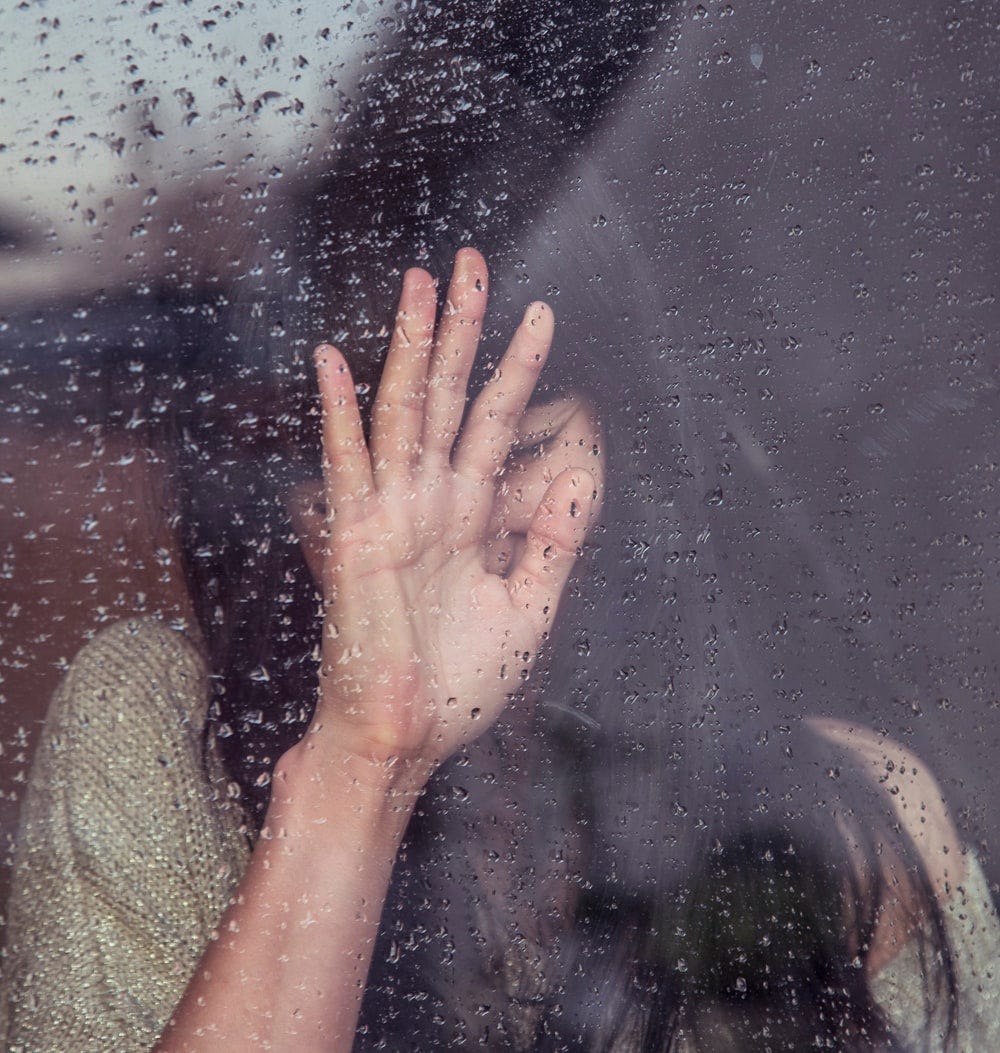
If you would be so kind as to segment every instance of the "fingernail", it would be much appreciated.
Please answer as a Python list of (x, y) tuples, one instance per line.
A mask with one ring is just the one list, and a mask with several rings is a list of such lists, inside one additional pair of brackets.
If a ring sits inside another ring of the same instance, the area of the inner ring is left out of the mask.
[(456, 273), (461, 271), (463, 280), (474, 277), (474, 284), (477, 291), (484, 291), (486, 287), (486, 273), (481, 264), (481, 254), (472, 247), (466, 246), (456, 252), (454, 268)]
[(523, 318), (523, 323), (535, 330), (543, 333), (552, 328), (553, 314), (550, 307), (544, 301), (537, 301), (530, 304), (525, 311)]
[(415, 290), (424, 285), (433, 286), (435, 282), (434, 278), (426, 271), (421, 268), (411, 267), (404, 273), (403, 280), (403, 286), (408, 290)]
[(324, 368), (328, 366), (330, 360), (330, 356), (334, 353), (335, 349), (330, 345), (325, 343), (318, 345), (314, 351), (314, 360), (317, 366)]

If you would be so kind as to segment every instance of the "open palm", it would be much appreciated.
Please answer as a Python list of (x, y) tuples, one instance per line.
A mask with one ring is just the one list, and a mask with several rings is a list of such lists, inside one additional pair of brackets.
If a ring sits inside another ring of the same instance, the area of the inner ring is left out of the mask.
[(339, 747), (372, 759), (411, 758), (437, 764), (489, 726), (528, 673), (550, 627), (594, 506), (595, 482), (587, 470), (568, 468), (555, 477), (532, 514), (525, 545), (512, 569), (503, 576), (488, 571), (486, 557), (497, 477), (507, 458), (552, 340), (552, 312), (542, 303), (530, 305), (495, 374), (474, 402), (461, 435), (467, 386), (486, 306), (487, 267), (479, 253), (467, 248), (458, 254), (441, 323), (435, 333), (436, 295), (431, 276), (415, 268), (405, 275), (395, 328), (373, 412), (370, 441), (365, 441), (352, 379), (341, 353), (325, 344), (315, 352), (323, 411), (324, 482), (326, 505), (322, 584), (326, 602), (320, 696), (313, 731), (333, 734)]

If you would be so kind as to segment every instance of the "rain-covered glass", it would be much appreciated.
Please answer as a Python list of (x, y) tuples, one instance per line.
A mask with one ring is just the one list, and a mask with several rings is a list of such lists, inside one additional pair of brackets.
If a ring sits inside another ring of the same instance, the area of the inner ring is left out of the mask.
[(16, 1050), (487, 1050), (631, 1053), (834, 1050), (985, 1051), (1000, 1047), (997, 759), (1000, 754), (1000, 484), (997, 13), (985, 0), (856, 2), (482, 0), (481, 4), (310, 0), (0, 1), (0, 904), (0, 1035)]

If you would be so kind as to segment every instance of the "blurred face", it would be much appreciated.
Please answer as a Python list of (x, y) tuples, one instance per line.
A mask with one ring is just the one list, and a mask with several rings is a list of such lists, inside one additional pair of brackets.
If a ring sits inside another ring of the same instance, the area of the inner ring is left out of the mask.
[[(581, 395), (571, 394), (553, 401), (529, 408), (523, 418), (515, 447), (498, 479), (489, 546), (486, 554), (488, 571), (502, 576), (515, 564), (524, 543), (531, 515), (551, 481), (565, 468), (584, 468), (593, 475), (598, 487), (598, 512), (603, 498), (605, 460), (602, 447), (602, 434), (595, 407)], [(317, 476), (293, 487), (288, 497), (288, 509), (313, 576), (320, 581), (324, 547), (324, 521), (326, 512), (321, 478)]]

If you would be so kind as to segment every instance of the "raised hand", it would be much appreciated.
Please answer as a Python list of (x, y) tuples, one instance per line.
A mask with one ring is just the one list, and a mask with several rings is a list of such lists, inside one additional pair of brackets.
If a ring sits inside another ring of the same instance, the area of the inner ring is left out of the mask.
[(526, 678), (549, 631), (561, 595), (592, 516), (598, 483), (582, 450), (578, 464), (561, 470), (527, 514), (526, 537), (507, 570), (495, 557), (497, 485), (551, 344), (552, 312), (542, 302), (530, 305), (492, 379), (478, 396), (460, 433), (468, 384), (487, 300), (486, 264), (477, 252), (466, 248), (458, 254), (440, 325), (435, 332), (436, 294), (431, 276), (416, 268), (406, 273), (391, 345), (374, 407), (370, 440), (365, 442), (351, 375), (341, 353), (326, 345), (316, 350), (323, 413), (325, 516), (319, 573), (326, 602), (319, 704), (305, 746), (320, 749), (323, 743), (367, 760), (417, 760), (433, 766), (486, 729)]
[[(313, 720), (304, 739), (277, 759), (265, 821), (245, 872), (156, 1050), (266, 1049), (349, 1053), (386, 893), (398, 847), (425, 779), (435, 765), (488, 727), (527, 675), (545, 638), (594, 509), (601, 476), (597, 430), (587, 406), (569, 399), (524, 413), (553, 336), (551, 312), (542, 303), (530, 306), (493, 378), (475, 401), (461, 434), (467, 386), (486, 303), (486, 268), (478, 252), (459, 252), (440, 327), (435, 331), (436, 293), (429, 275), (416, 269), (406, 274), (390, 351), (376, 399), (370, 441), (365, 440), (351, 376), (340, 353), (324, 345), (316, 353), (323, 414), (325, 512), (319, 517), (292, 501), (292, 514), (325, 598), (320, 692)], [(530, 447), (540, 438), (551, 449), (536, 459)], [(547, 486), (545, 475), (561, 466)]]

